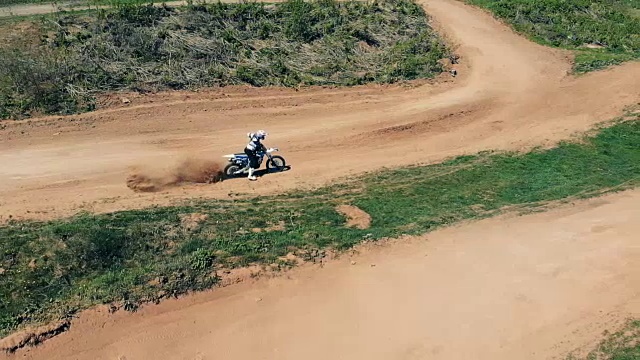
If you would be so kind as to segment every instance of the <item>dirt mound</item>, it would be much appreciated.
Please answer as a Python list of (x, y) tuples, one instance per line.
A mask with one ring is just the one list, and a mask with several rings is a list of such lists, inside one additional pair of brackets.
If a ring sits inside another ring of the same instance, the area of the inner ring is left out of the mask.
[(354, 227), (360, 229), (366, 229), (370, 227), (371, 221), (371, 216), (366, 212), (355, 206), (349, 205), (341, 205), (336, 208), (337, 212), (343, 215), (347, 218), (347, 227)]
[(179, 214), (179, 218), (181, 222), (181, 226), (187, 231), (191, 231), (195, 230), (199, 228), (201, 223), (207, 220), (210, 217), (206, 214), (192, 213), (190, 214)]
[(174, 166), (168, 169), (162, 170), (154, 169), (150, 166), (144, 167), (140, 166), (132, 168), (130, 173), (126, 181), (127, 187), (137, 192), (153, 192), (161, 190), (184, 183), (214, 183), (222, 180), (223, 172), (222, 165), (217, 162), (208, 159), (190, 158), (185, 158)]

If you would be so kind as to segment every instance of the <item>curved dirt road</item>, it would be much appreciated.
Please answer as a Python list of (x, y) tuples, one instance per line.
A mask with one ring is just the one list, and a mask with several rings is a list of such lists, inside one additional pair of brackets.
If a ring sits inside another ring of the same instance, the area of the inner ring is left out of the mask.
[[(571, 65), (565, 53), (534, 44), (518, 36), (484, 12), (452, 0), (433, 0), (423, 4), (450, 40), (459, 45), (461, 60), (457, 79), (444, 75), (441, 83), (410, 88), (383, 86), (368, 86), (349, 89), (323, 89), (293, 90), (230, 88), (219, 91), (163, 94), (153, 97), (132, 98), (132, 103), (84, 115), (11, 123), (0, 132), (0, 217), (47, 218), (68, 215), (80, 210), (105, 211), (167, 203), (180, 199), (198, 197), (226, 197), (230, 193), (260, 194), (288, 190), (294, 187), (317, 186), (345, 176), (388, 166), (437, 161), (450, 156), (491, 149), (522, 149), (533, 146), (553, 144), (597, 123), (620, 115), (624, 107), (640, 102), (640, 63), (633, 63), (577, 78), (567, 75)], [(203, 186), (182, 186), (159, 193), (135, 194), (125, 184), (128, 166), (164, 166), (187, 155), (221, 159), (222, 154), (240, 150), (246, 141), (246, 132), (265, 127), (271, 134), (266, 144), (280, 146), (292, 167), (292, 171), (263, 177), (257, 182), (238, 180)]]
[(353, 257), (330, 262), (321, 270), (310, 266), (294, 270), (288, 276), (237, 285), (145, 307), (136, 314), (91, 311), (81, 316), (68, 331), (34, 349), (20, 351), (8, 359), (77, 360), (176, 360), (337, 359), (398, 360), (429, 359), (518, 360), (565, 359), (566, 352), (594, 344), (605, 329), (612, 330), (627, 316), (640, 316), (640, 251), (637, 235), (640, 230), (640, 191), (635, 190), (556, 209), (550, 212), (518, 217), (491, 219), (438, 231), (421, 238), (403, 239), (392, 244), (374, 245)]

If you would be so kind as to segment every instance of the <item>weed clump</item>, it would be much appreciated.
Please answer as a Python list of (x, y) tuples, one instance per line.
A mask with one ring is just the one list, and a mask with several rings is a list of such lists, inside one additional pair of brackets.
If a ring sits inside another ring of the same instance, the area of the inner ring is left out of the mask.
[(640, 358), (640, 320), (636, 319), (628, 319), (622, 327), (618, 331), (614, 332), (605, 331), (603, 340), (592, 351), (588, 353), (586, 357), (577, 356), (570, 354), (566, 360), (631, 360)]

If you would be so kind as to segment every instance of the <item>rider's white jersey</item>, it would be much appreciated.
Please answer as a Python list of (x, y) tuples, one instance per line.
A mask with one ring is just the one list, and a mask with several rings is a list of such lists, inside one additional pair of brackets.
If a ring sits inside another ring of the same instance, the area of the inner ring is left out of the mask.
[(247, 149), (254, 151), (258, 148), (260, 147), (260, 139), (259, 139), (254, 135), (252, 136), (251, 137), (251, 141), (246, 145)]

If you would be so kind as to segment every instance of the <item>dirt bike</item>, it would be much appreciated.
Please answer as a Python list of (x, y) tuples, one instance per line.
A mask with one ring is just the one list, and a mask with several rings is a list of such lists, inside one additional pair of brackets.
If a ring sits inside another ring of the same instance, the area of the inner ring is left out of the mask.
[[(249, 157), (244, 153), (236, 153), (222, 156), (229, 159), (229, 164), (226, 165), (224, 169), (224, 176), (227, 178), (237, 177), (248, 173)], [(272, 153), (280, 150), (277, 148), (270, 148), (265, 150), (257, 152), (258, 160), (258, 168), (259, 170), (265, 156), (268, 158), (266, 165), (268, 171), (282, 171), (286, 165), (285, 160), (282, 156), (272, 155)]]

